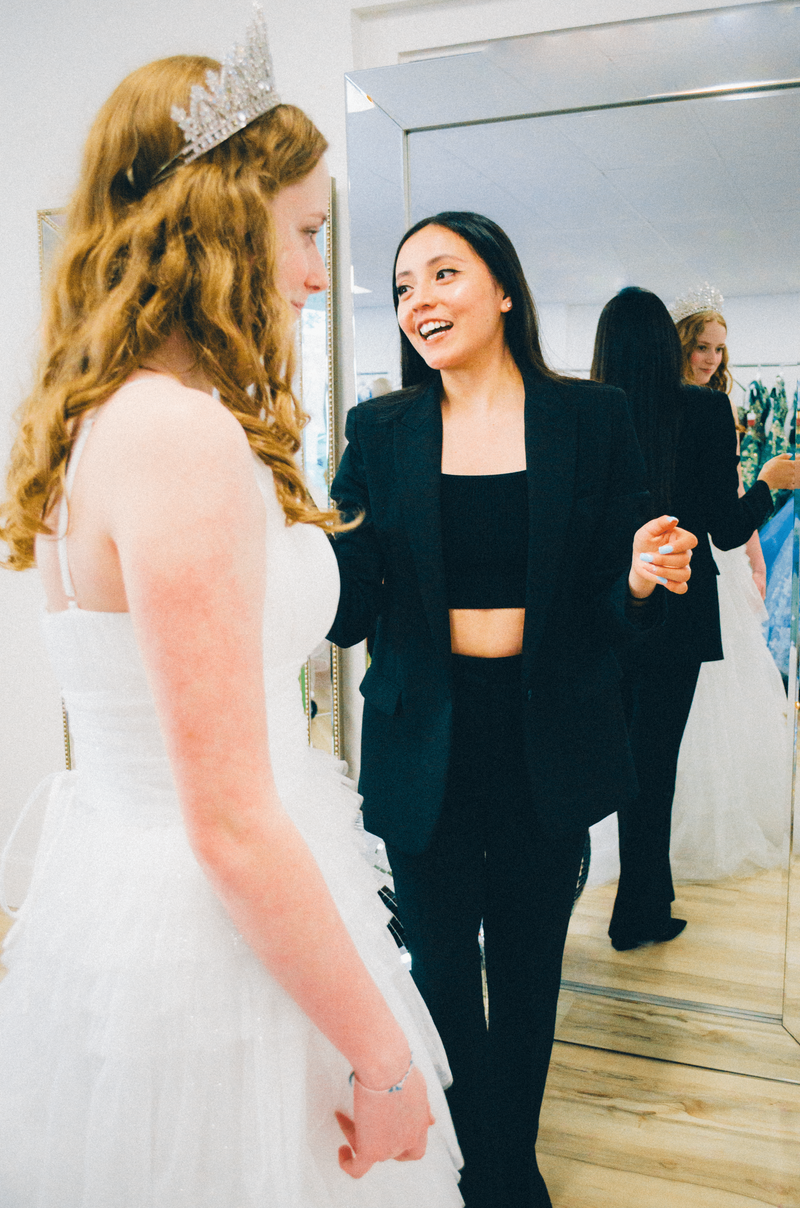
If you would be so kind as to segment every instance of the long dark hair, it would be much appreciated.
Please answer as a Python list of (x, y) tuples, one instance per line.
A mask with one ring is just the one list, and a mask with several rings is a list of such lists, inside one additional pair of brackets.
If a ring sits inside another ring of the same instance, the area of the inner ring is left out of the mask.
[(682, 391), (682, 352), (677, 330), (663, 302), (652, 292), (636, 287), (626, 287), (605, 305), (598, 322), (591, 375), (593, 380), (620, 387), (627, 395), (634, 424), (647, 468), (651, 494), (657, 512), (671, 511), (675, 485), (677, 448), (683, 421), (685, 400)]
[[(466, 241), (485, 264), (513, 305), (504, 317), (506, 342), (518, 369), (556, 380), (564, 380), (546, 365), (541, 347), (536, 309), (517, 253), (507, 234), (491, 219), (473, 212), (448, 211), (420, 220), (405, 233), (397, 249), (393, 266), (392, 287), (394, 306), (397, 312), (399, 299), (396, 283), (397, 258), (406, 241), (426, 226), (439, 226), (451, 231)], [(403, 387), (424, 386), (441, 380), (440, 371), (430, 368), (401, 330), (401, 366)]]

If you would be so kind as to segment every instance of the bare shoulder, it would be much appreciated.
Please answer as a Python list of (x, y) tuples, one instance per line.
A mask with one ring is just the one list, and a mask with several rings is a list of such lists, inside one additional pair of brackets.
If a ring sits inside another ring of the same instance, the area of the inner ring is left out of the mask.
[(184, 386), (176, 379), (158, 373), (130, 381), (111, 396), (99, 410), (95, 426), (97, 431), (96, 443), (110, 456), (117, 456), (124, 461), (145, 459), (150, 463), (180, 463), (188, 467), (199, 461), (207, 471), (222, 463), (233, 461), (240, 464), (251, 455), (245, 432), (236, 418), (220, 401), (201, 391)]
[(224, 529), (235, 515), (255, 532), (262, 521), (263, 501), (254, 470), (254, 457), (244, 429), (234, 415), (217, 398), (162, 375), (154, 375), (129, 381), (100, 407), (75, 482), (76, 511), (84, 498), (89, 501), (99, 523), (116, 541), (137, 526), (151, 526), (163, 532), (167, 517), (172, 533), (206, 524)]

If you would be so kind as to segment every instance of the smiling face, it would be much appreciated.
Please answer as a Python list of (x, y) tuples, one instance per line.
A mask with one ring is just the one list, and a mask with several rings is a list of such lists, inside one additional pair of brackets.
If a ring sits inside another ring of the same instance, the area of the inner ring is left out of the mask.
[(703, 386), (708, 384), (721, 362), (724, 350), (727, 333), (726, 328), (715, 319), (706, 323), (697, 339), (697, 343), (689, 358), (690, 381), (694, 384)]
[(326, 289), (328, 285), (326, 269), (316, 243), (316, 237), (326, 218), (328, 206), (330, 179), (327, 167), (321, 159), (314, 169), (303, 179), (280, 190), (270, 203), (278, 241), (277, 274), (276, 284), (279, 291), (299, 315), (309, 295)]
[(485, 263), (465, 239), (444, 227), (428, 225), (410, 237), (400, 250), (396, 264), (397, 311), (398, 323), (414, 348), (431, 368), (443, 371), (463, 369), (505, 352), (504, 315), (512, 305)]

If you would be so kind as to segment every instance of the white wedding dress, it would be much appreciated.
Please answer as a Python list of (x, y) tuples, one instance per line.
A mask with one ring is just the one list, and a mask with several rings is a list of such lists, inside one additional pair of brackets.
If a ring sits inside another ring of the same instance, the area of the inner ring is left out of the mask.
[[(787, 718), (787, 699), (781, 676), (767, 646), (763, 627), (768, 615), (752, 578), (752, 570), (744, 546), (722, 552), (711, 544), (720, 573), (717, 579), (724, 660), (703, 663), (680, 749), (672, 814), (670, 860), (674, 882), (703, 882), (753, 874), (785, 863), (789, 855), (791, 749)], [(607, 883), (620, 875), (616, 814), (591, 827), (592, 853), (587, 889)]]
[(675, 881), (710, 881), (753, 874), (785, 862), (789, 851), (791, 749), (787, 720), (787, 699), (781, 676), (768, 649), (763, 627), (768, 615), (755, 585), (744, 546), (724, 552), (711, 547), (720, 572), (717, 579), (724, 660), (703, 664), (680, 750), (673, 807), (670, 858)]
[(30, 890), (7, 939), (3, 960), (9, 973), (0, 986), (0, 1205), (15, 1208), (457, 1208), (459, 1154), (441, 1084), (449, 1077), (439, 1039), (390, 933), (357, 825), (359, 801), (339, 762), (309, 747), (298, 681), (300, 666), (334, 620), (339, 576), (330, 543), (317, 526), (285, 524), (268, 467), (253, 459), (267, 514), (267, 586), (264, 612), (265, 674), (271, 756), (282, 801), (317, 859), (355, 943), (410, 1041), (415, 1061), (425, 1074), (436, 1123), (423, 1161), (380, 1163), (358, 1182), (339, 1169), (336, 1150), (344, 1141), (333, 1112), (353, 1106), (348, 1064), (257, 960), (217, 900), (186, 839), (173, 778), (129, 614), (84, 611), (76, 607), (44, 617), (46, 640), (68, 709), (76, 769), (54, 779)]

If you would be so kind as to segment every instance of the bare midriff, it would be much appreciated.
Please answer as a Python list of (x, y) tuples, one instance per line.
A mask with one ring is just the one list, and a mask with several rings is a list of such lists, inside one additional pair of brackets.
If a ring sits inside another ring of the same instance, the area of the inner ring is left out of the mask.
[(522, 651), (525, 608), (493, 608), (489, 609), (451, 609), (449, 613), (450, 620), (451, 648), (453, 653), (475, 657), (490, 658), (499, 658), (517, 655)]

